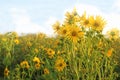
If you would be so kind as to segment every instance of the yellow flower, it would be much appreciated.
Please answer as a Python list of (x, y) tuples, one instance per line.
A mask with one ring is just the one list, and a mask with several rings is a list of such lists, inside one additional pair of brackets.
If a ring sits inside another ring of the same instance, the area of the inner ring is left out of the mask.
[(99, 41), (97, 46), (99, 47), (97, 48), (102, 48), (104, 43), (103, 44), (102, 40)]
[(7, 67), (6, 67), (4, 71), (4, 76), (8, 76), (9, 75), (9, 71)]
[(66, 63), (65, 63), (63, 58), (62, 57), (58, 57), (56, 61), (55, 62), (55, 69), (58, 71), (64, 71), (62, 70), (66, 67)]
[(33, 62), (38, 63), (40, 63), (40, 59), (38, 57), (34, 57)]
[(105, 26), (106, 22), (105, 20), (104, 22), (104, 18), (103, 20), (101, 16), (96, 16), (95, 19), (92, 15), (90, 18), (90, 21), (92, 29), (96, 30), (97, 31), (102, 31)]
[(36, 63), (35, 65), (35, 69), (39, 70), (40, 68), (40, 63)]
[(19, 68), (15, 68), (15, 71), (19, 71), (20, 69)]
[(55, 32), (55, 33), (59, 33), (60, 27), (61, 29), (60, 24), (60, 22), (56, 21), (56, 23), (52, 25), (53, 29)]
[(66, 36), (70, 28), (69, 26), (62, 26), (59, 32), (59, 34), (63, 36), (64, 38)]
[(49, 48), (48, 50), (47, 48), (47, 53), (50, 58), (52, 58), (54, 56), (55, 52), (55, 51)]
[(24, 60), (26, 61), (22, 61), (20, 64), (21, 68), (24, 68), (28, 69), (30, 67), (28, 61)]
[(58, 55), (62, 53), (58, 50), (57, 53)]
[(34, 50), (35, 53), (38, 53), (39, 51), (36, 47)]
[(46, 67), (44, 70), (44, 74), (49, 74), (50, 73), (48, 69)]
[(76, 47), (74, 47), (74, 50), (77, 51), (79, 49)]
[(86, 12), (83, 12), (85, 13), (81, 16), (83, 17), (80, 17), (80, 22), (81, 26), (88, 28), (89, 28), (91, 24), (90, 23), (90, 17), (87, 18), (86, 16)]
[(65, 25), (70, 25), (75, 23), (76, 21), (76, 14), (73, 10), (73, 13), (70, 13), (68, 12), (65, 14), (66, 18), (64, 22)]
[(110, 57), (111, 56), (113, 52), (113, 48), (109, 49), (107, 53), (107, 57)]
[(7, 40), (7, 38), (2, 38), (2, 41), (6, 42)]
[(59, 40), (56, 40), (54, 44), (56, 46), (58, 46), (60, 42)]
[(12, 32), (12, 35), (16, 38), (18, 38), (18, 36), (17, 32)]
[(40, 38), (41, 39), (46, 37), (46, 34), (42, 33), (38, 33), (38, 38)]
[(109, 31), (107, 33), (108, 38), (113, 39), (115, 40), (119, 38), (120, 32), (117, 28), (114, 28)]
[(15, 39), (14, 42), (15, 44), (19, 44), (19, 40), (17, 39)]
[(71, 14), (72, 15), (76, 16), (78, 14), (75, 6)]
[(27, 46), (30, 47), (32, 46), (32, 43), (31, 42), (27, 42)]
[(67, 35), (67, 38), (74, 42), (75, 44), (82, 36), (83, 38), (84, 32), (82, 32), (80, 27), (76, 27), (74, 26), (72, 27), (71, 27)]

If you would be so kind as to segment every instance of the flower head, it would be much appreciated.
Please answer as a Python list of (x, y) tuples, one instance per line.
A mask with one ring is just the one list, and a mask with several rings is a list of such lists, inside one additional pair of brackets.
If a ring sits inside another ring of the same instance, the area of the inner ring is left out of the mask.
[(46, 49), (47, 51), (47, 53), (50, 59), (51, 58), (54, 56), (55, 52), (53, 49), (49, 48), (50, 49)]
[(92, 17), (86, 17), (86, 12), (83, 12), (85, 13), (81, 16), (83, 17), (80, 17), (80, 22), (81, 26), (88, 28), (91, 26), (90, 23), (90, 18)]
[(7, 40), (7, 38), (2, 38), (2, 41), (6, 42)]
[(105, 26), (106, 22), (105, 20), (104, 22), (104, 18), (103, 20), (101, 16), (96, 16), (95, 19), (92, 15), (90, 18), (90, 21), (92, 29), (96, 30), (97, 31), (102, 31)]
[(14, 42), (15, 44), (19, 44), (19, 40), (17, 39), (15, 39)]
[(38, 57), (34, 57), (33, 60), (33, 62), (38, 63), (40, 63), (40, 59)]
[(74, 42), (75, 44), (82, 36), (83, 38), (84, 33), (84, 31), (83, 33), (80, 27), (72, 26), (74, 27), (71, 27), (67, 35), (67, 38)]
[(8, 76), (9, 75), (9, 71), (7, 67), (6, 67), (4, 71), (4, 76)]
[(115, 28), (111, 29), (111, 30), (107, 32), (107, 35), (109, 39), (114, 39), (114, 40), (118, 39), (120, 35), (120, 31), (116, 28)]
[(38, 38), (42, 39), (46, 37), (46, 34), (45, 34), (41, 32), (42, 33), (39, 33), (37, 34)]
[(22, 61), (20, 64), (21, 68), (24, 68), (28, 69), (30, 67), (28, 61), (24, 60), (26, 61)]
[(55, 25), (54, 23), (53, 26), (53, 30), (56, 32), (54, 33), (59, 33), (59, 31), (61, 27), (60, 26), (60, 22), (56, 21)]
[(44, 74), (49, 74), (50, 73), (48, 69), (46, 67), (44, 70)]
[(109, 49), (107, 53), (107, 57), (110, 57), (111, 56), (113, 52), (113, 48)]
[(39, 51), (36, 47), (34, 50), (35, 53), (38, 53)]
[(67, 37), (66, 36), (70, 28), (70, 26), (62, 26), (59, 32), (59, 34), (63, 36), (63, 37)]
[(72, 13), (68, 12), (65, 14), (66, 18), (64, 22), (64, 24), (69, 25), (75, 24), (78, 20), (79, 19), (78, 16), (76, 9), (74, 7), (74, 11), (73, 9)]
[(55, 62), (55, 69), (58, 71), (63, 71), (63, 70), (66, 66), (66, 64), (63, 58), (62, 57), (58, 57), (56, 61)]
[(36, 63), (35, 65), (35, 69), (39, 70), (40, 68), (40, 63)]

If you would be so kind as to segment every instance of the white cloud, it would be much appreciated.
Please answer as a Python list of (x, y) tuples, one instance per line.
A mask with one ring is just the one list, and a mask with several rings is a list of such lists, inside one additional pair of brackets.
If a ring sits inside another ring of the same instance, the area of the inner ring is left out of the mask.
[(32, 21), (29, 15), (28, 15), (26, 10), (24, 9), (11, 8), (10, 10), (12, 18), (12, 21), (15, 27), (15, 31), (19, 33), (30, 33), (43, 32), (45, 31), (44, 28), (37, 24), (33, 22)]
[[(9, 11), (11, 12), (12, 20), (12, 21), (16, 28), (14, 29), (18, 32), (21, 33), (23, 32), (24, 33), (30, 33), (39, 32), (43, 32), (49, 35), (53, 34), (52, 24), (54, 24), (56, 22), (57, 18), (52, 16), (48, 18), (48, 20), (41, 26), (32, 21), (30, 17), (25, 9), (21, 9), (13, 8)], [(120, 29), (120, 23), (119, 25), (120, 18), (120, 14), (119, 14), (116, 12), (111, 11), (110, 13), (106, 13), (101, 11), (100, 9), (95, 6), (86, 4), (82, 4), (83, 3), (79, 4), (75, 4), (76, 10), (77, 8), (77, 11), (81, 16), (84, 12), (85, 10), (87, 14), (90, 15), (100, 15), (107, 20), (107, 24), (106, 27), (103, 32), (105, 33), (108, 30), (114, 27), (116, 27)], [(119, 2), (115, 2), (116, 3), (112, 5), (115, 6), (116, 6), (120, 8), (120, 6), (119, 7), (118, 3), (120, 4), (120, 0), (116, 0)], [(72, 11), (74, 7), (75, 6), (70, 6), (72, 7), (70, 9), (66, 9), (64, 12), (65, 15), (66, 11)], [(61, 22), (63, 22), (63, 20), (58, 20)]]
[(114, 13), (119, 13), (120, 15), (120, 0), (114, 0), (114, 2), (112, 6), (112, 8), (111, 8)]
[(57, 20), (57, 18), (55, 17), (50, 16), (46, 22), (47, 25), (53, 25)]
[(50, 16), (46, 22), (45, 22), (43, 26), (44, 26), (45, 30), (45, 33), (50, 36), (53, 35), (54, 31), (53, 32), (52, 26), (57, 20), (57, 18), (55, 17)]
[(115, 0), (114, 5), (113, 3), (113, 7), (118, 8), (120, 8), (120, 0)]
[(12, 20), (12, 21), (15, 26), (15, 31), (19, 33), (33, 33), (42, 32), (50, 36), (53, 35), (53, 31), (54, 32), (52, 28), (52, 25), (56, 22), (57, 18), (53, 17), (52, 16), (48, 18), (48, 19), (45, 23), (44, 22), (42, 26), (39, 25), (33, 22), (32, 21), (29, 15), (28, 15), (26, 10), (22, 9), (19, 9), (13, 8), (9, 11), (11, 12)]
[(110, 14), (105, 14), (105, 17), (107, 21), (107, 25), (105, 26), (108, 26), (104, 29), (107, 30), (117, 27), (116, 28), (120, 29), (120, 14), (116, 13), (108, 13)]
[(85, 12), (89, 15), (102, 15), (103, 14), (97, 7), (92, 5), (84, 4), (80, 3), (82, 4), (76, 4), (68, 9), (65, 9), (64, 14), (68, 11), (71, 12), (75, 7), (76, 9), (79, 14), (80, 15), (81, 15)]
[(95, 6), (90, 5), (86, 4), (76, 4), (75, 6), (77, 10), (77, 12), (81, 15), (86, 11), (87, 14), (90, 15), (102, 15), (103, 13)]

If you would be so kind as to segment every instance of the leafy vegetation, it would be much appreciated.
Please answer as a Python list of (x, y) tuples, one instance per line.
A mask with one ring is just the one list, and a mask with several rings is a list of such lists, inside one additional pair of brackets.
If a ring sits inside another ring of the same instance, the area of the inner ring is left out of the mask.
[(120, 54), (119, 56), (120, 50), (119, 51), (120, 46), (120, 42), (119, 31), (118, 29), (109, 30), (107, 34), (105, 35), (102, 34), (102, 30), (104, 29), (106, 22), (101, 16), (92, 16), (94, 15), (87, 16), (85, 12), (83, 15), (79, 15), (76, 11), (76, 10), (71, 11), (73, 12), (68, 12), (66, 13), (66, 17), (62, 24), (58, 21), (53, 25), (53, 28), (55, 32), (55, 37), (50, 37), (43, 33), (29, 34), (18, 36), (19, 35), (15, 32), (8, 32), (4, 34), (0, 34), (0, 80), (119, 80), (120, 74), (120, 69), (119, 71), (120, 65)]

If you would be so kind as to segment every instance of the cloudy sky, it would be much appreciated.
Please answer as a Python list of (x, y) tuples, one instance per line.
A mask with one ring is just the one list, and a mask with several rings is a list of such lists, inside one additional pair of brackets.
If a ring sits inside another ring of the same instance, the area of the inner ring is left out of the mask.
[(57, 20), (58, 20), (61, 22), (63, 21), (64, 17), (66, 11), (71, 11), (75, 6), (77, 10), (77, 11), (80, 15), (85, 11), (86, 11), (88, 15), (99, 15), (103, 16), (104, 19), (107, 20), (107, 24), (105, 30), (104, 28), (104, 32), (111, 28), (115, 27), (119, 28), (120, 26), (120, 4), (120, 0), (0, 0), (0, 33), (4, 33), (10, 31), (16, 31), (19, 33), (30, 33), (39, 32), (43, 32), (47, 34), (52, 34), (53, 32), (51, 25)]

